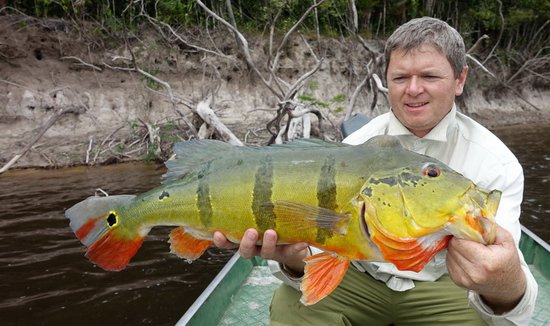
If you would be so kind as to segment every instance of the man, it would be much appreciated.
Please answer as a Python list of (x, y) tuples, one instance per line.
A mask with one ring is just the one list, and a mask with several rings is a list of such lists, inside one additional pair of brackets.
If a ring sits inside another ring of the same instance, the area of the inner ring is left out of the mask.
[[(523, 173), (518, 161), (502, 142), (482, 126), (457, 111), (454, 103), (455, 97), (462, 94), (468, 70), (463, 40), (457, 31), (444, 22), (427, 17), (412, 20), (397, 29), (387, 41), (385, 53), (386, 61), (386, 75), (391, 105), (391, 111), (376, 118), (343, 141), (353, 145), (362, 143), (374, 136), (382, 134), (394, 135), (410, 150), (437, 158), (484, 188), (502, 190), (502, 196), (496, 218), (498, 225), (495, 244), (487, 246), (471, 241), (454, 238), (449, 242), (448, 250), (440, 253), (419, 273), (397, 270), (391, 263), (354, 262), (339, 287), (326, 298), (311, 306), (301, 306), (298, 285), (304, 269), (303, 258), (310, 255), (313, 249), (302, 243), (276, 247), (277, 234), (272, 230), (265, 231), (262, 246), (255, 246), (258, 235), (256, 230), (247, 230), (240, 244), (240, 254), (247, 258), (257, 255), (269, 259), (275, 275), (285, 282), (275, 293), (271, 307), (271, 325), (431, 325), (445, 324), (482, 325), (486, 323), (498, 325), (528, 325), (537, 293), (537, 285), (517, 247), (520, 235), (519, 216), (523, 190)], [(223, 248), (234, 247), (218, 232), (215, 236), (215, 244)]]

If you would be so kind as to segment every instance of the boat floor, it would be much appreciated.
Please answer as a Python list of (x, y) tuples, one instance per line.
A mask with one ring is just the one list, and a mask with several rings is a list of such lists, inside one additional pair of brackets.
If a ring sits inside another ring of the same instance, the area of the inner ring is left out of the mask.
[[(254, 266), (249, 276), (244, 282), (240, 289), (234, 294), (229, 305), (220, 320), (219, 325), (227, 326), (238, 325), (269, 325), (269, 307), (274, 290), (281, 284), (281, 281), (272, 276), (267, 266)], [(533, 317), (530, 325), (535, 326), (550, 325), (550, 290), (550, 280), (546, 279), (534, 266), (530, 266), (539, 286), (539, 294)]]
[(233, 297), (227, 309), (221, 319), (219, 325), (229, 326), (232, 325), (238, 326), (245, 325), (269, 325), (269, 307), (273, 293), (279, 286), (282, 282), (273, 276), (267, 266), (254, 266), (250, 274), (241, 287)]
[(537, 281), (539, 287), (538, 291), (538, 295), (534, 314), (531, 321), (531, 325), (535, 326), (542, 325), (550, 325), (550, 280), (545, 277), (539, 270), (532, 265), (529, 266), (534, 276)]

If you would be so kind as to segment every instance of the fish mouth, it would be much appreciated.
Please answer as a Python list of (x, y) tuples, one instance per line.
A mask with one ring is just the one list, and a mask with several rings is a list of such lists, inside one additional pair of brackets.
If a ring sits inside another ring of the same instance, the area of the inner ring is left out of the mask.
[(495, 243), (496, 229), (496, 224), (495, 219), (501, 196), (501, 192), (497, 190), (487, 190), (473, 186), (464, 193), (461, 200), (463, 209), (461, 214), (454, 215), (448, 228), (451, 234), (460, 238), (474, 240), (487, 245)]

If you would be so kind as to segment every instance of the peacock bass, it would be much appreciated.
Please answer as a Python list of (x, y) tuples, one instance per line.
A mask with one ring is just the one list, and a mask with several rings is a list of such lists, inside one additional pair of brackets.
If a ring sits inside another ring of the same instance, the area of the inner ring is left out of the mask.
[(393, 136), (378, 136), (361, 145), (354, 146), (317, 140), (302, 140), (266, 147), (239, 147), (213, 140), (197, 140), (178, 143), (174, 146), (175, 158), (166, 163), (168, 169), (161, 186), (139, 195), (122, 195), (102, 197), (90, 197), (67, 210), (66, 215), (75, 234), (87, 248), (86, 257), (105, 270), (116, 271), (124, 269), (137, 251), (151, 228), (160, 225), (178, 226), (170, 232), (170, 251), (189, 261), (198, 259), (211, 244), (214, 231), (222, 231), (230, 241), (239, 242), (247, 228), (256, 228), (261, 235), (267, 229), (276, 230), (280, 243), (306, 242), (325, 251), (306, 259), (305, 275), (301, 286), (303, 304), (313, 304), (332, 292), (342, 280), (351, 260), (391, 261), (400, 270), (420, 271), (436, 253), (445, 248), (451, 235), (488, 244), (494, 242), (495, 232), (494, 218), (500, 198), (500, 192), (483, 190), (439, 161), (404, 149)]

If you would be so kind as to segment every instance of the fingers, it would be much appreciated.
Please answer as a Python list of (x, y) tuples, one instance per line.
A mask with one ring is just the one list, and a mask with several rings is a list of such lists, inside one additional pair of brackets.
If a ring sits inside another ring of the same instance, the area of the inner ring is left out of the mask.
[(276, 258), (277, 248), (277, 235), (275, 231), (271, 230), (267, 230), (264, 234), (263, 241), (261, 248), (260, 254), (263, 258), (270, 259), (274, 259)]
[(269, 230), (265, 231), (262, 238), (261, 245), (258, 245), (259, 237), (259, 232), (253, 228), (246, 230), (239, 244), (232, 243), (220, 232), (215, 232), (213, 236), (213, 241), (216, 246), (223, 249), (228, 249), (239, 248), (240, 255), (244, 258), (252, 258), (259, 255), (263, 258), (278, 261), (282, 263), (299, 266), (303, 265), (302, 259), (306, 257), (308, 253), (308, 243), (298, 243), (283, 245), (277, 244), (278, 238), (277, 233), (273, 230)]
[(283, 254), (286, 255), (295, 255), (307, 249), (310, 246), (306, 243), (302, 243), (304, 242), (300, 243), (297, 243), (286, 246), (283, 250)]
[(259, 251), (257, 247), (257, 243), (259, 236), (257, 230), (253, 229), (247, 229), (244, 234), (239, 247), (239, 251), (240, 255), (244, 258), (252, 258), (255, 256), (259, 255)]
[(475, 291), (481, 294), (487, 294), (492, 295), (505, 286), (521, 273), (521, 270), (519, 258), (513, 237), (509, 232), (498, 225), (496, 235), (496, 240), (494, 244), (490, 245), (484, 245), (473, 241), (454, 238), (449, 242), (446, 262), (449, 275), (454, 282), (458, 285)]
[(515, 244), (514, 239), (512, 235), (509, 231), (502, 227), (498, 225), (497, 226), (495, 238), (495, 245), (513, 245), (515, 248)]
[(228, 240), (227, 239), (221, 232), (216, 231), (213, 236), (213, 241), (215, 246), (222, 249), (233, 249), (238, 247), (238, 244), (233, 243)]
[(468, 288), (468, 285), (470, 282), (468, 273), (466, 271), (472, 267), (469, 261), (461, 255), (460, 250), (455, 248), (461, 244), (457, 243), (461, 240), (459, 239), (453, 238), (449, 243), (447, 255), (446, 260), (446, 265), (448, 273), (454, 283), (461, 287)]

